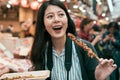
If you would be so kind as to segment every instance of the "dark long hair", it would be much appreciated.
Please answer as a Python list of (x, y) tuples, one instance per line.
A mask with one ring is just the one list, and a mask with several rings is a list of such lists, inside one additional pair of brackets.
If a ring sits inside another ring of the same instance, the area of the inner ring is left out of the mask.
[(63, 3), (57, 0), (49, 0), (51, 1), (47, 1), (43, 2), (43, 3), (40, 8), (38, 12), (36, 27), (35, 36), (34, 35), (34, 40), (31, 52), (30, 58), (32, 62), (34, 67), (35, 67), (35, 71), (36, 70), (44, 69), (45, 57), (45, 51), (47, 46), (47, 42), (51, 40), (51, 38), (47, 31), (45, 29), (44, 20), (44, 16), (46, 8), (50, 5), (54, 5), (59, 7), (64, 10), (68, 19), (68, 27), (66, 33), (67, 34), (69, 32), (75, 35), (76, 35), (76, 32), (74, 23), (69, 15), (69, 13), (68, 13), (66, 8)]

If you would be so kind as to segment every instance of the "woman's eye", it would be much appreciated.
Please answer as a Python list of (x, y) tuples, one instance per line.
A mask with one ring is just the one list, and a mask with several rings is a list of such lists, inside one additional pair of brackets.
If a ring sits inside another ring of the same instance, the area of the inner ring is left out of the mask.
[(65, 15), (62, 13), (58, 15), (61, 17), (63, 17)]
[(50, 15), (46, 17), (48, 18), (49, 19), (50, 19), (54, 16)]

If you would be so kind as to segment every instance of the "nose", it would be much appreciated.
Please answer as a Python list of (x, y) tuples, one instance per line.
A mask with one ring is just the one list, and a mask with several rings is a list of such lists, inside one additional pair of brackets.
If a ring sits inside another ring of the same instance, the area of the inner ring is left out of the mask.
[(54, 19), (55, 22), (59, 22), (60, 18), (59, 20), (59, 16), (56, 15), (54, 18)]

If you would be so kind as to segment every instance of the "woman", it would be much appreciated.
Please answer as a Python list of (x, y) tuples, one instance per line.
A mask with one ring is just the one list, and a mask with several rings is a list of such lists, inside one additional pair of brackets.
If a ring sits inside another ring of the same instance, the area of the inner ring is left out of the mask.
[(90, 42), (92, 41), (92, 35), (90, 34), (89, 33), (93, 26), (93, 20), (89, 18), (85, 18), (81, 21), (80, 28), (80, 32), (78, 34), (79, 37), (86, 40)]
[[(51, 72), (51, 74), (48, 80), (95, 80), (95, 76), (96, 78), (98, 80), (104, 80), (116, 67), (117, 66), (113, 64), (113, 60), (101, 60), (99, 65), (96, 67), (97, 63), (96, 59), (92, 59), (88, 57), (85, 51), (83, 51), (81, 47), (79, 47), (71, 40), (69, 38), (67, 35), (67, 33), (71, 33), (75, 35), (76, 35), (75, 28), (75, 26), (69, 15), (65, 6), (60, 2), (56, 0), (51, 0), (49, 1), (45, 1), (41, 6), (38, 12), (37, 22), (36, 26), (36, 30), (34, 38), (34, 42), (32, 47), (31, 56), (30, 58), (33, 64), (34, 68), (34, 70), (38, 70), (49, 69)], [(87, 42), (83, 40), (81, 41), (83, 41), (92, 49), (94, 50), (92, 46)], [(105, 74), (100, 76), (103, 72), (100, 71), (105, 71), (106, 69), (108, 73)], [(76, 46), (80, 49), (78, 50), (77, 48), (76, 50)], [(82, 52), (83, 52), (85, 53), (83, 55)], [(80, 48), (82, 51), (81, 53)], [(95, 75), (94, 74), (95, 71)], [(96, 71), (95, 69), (96, 68)]]
[(94, 36), (91, 32), (91, 31), (95, 25), (94, 24), (92, 19), (88, 18), (84, 18), (81, 22), (80, 26), (80, 30), (78, 34), (78, 38), (79, 37), (90, 42), (92, 43), (90, 44), (94, 45), (92, 46), (97, 45), (95, 44), (101, 40), (101, 35), (98, 35), (98, 32), (96, 37), (94, 37)]

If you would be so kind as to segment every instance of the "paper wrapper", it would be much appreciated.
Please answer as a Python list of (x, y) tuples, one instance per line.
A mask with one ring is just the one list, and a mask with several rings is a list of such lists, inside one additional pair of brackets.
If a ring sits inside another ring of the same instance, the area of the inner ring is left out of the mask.
[[(32, 71), (28, 72), (14, 73), (8, 73), (1, 76), (0, 79), (1, 80), (44, 80), (48, 78), (50, 74), (50, 71), (48, 70), (42, 70), (40, 71)], [(16, 78), (17, 79), (15, 79), (15, 78)]]

